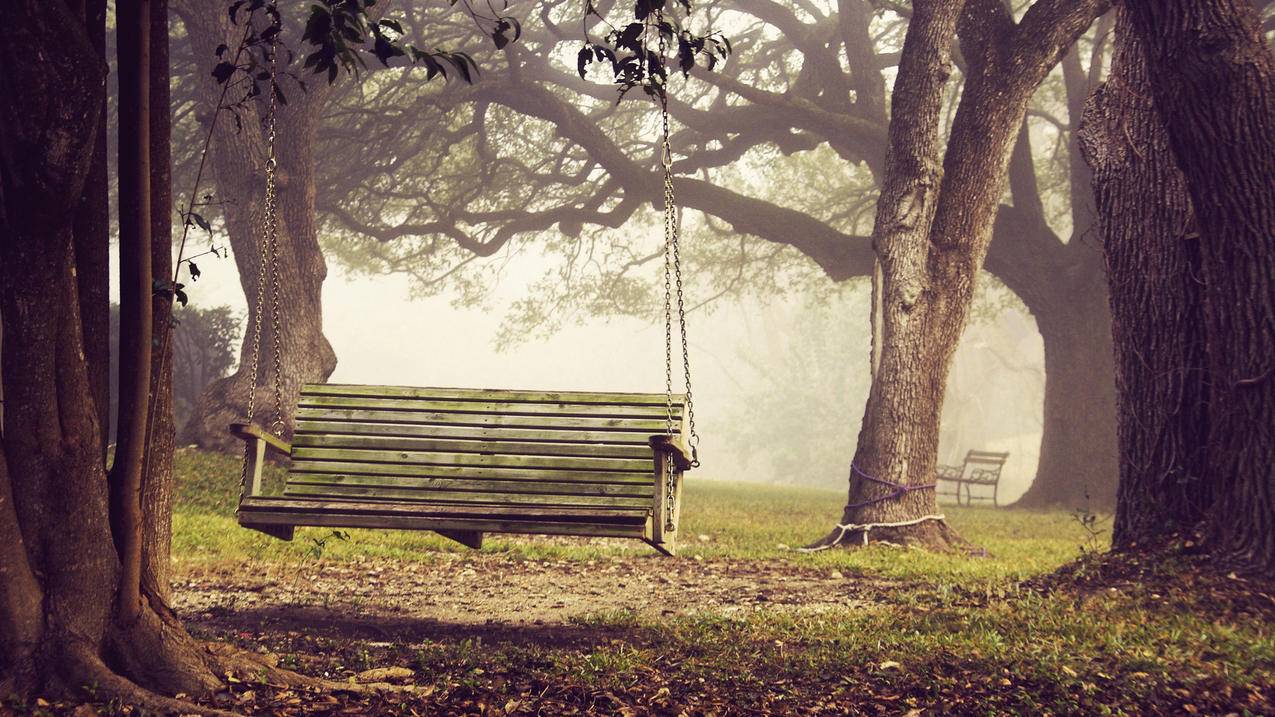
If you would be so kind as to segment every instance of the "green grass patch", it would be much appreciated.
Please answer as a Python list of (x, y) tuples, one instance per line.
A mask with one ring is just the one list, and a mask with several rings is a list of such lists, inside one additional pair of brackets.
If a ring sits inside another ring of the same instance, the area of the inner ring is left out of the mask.
[[(690, 478), (685, 488), (679, 550), (684, 557), (729, 560), (788, 560), (803, 565), (857, 574), (961, 584), (994, 584), (1047, 572), (1078, 556), (1091, 537), (1073, 516), (1064, 512), (1032, 512), (1002, 509), (943, 506), (949, 522), (968, 540), (988, 553), (979, 558), (873, 546), (866, 550), (801, 553), (794, 549), (824, 536), (837, 521), (846, 496), (843, 492)], [(331, 529), (301, 529), (290, 544), (238, 526), (233, 518), (239, 483), (239, 460), (234, 457), (186, 449), (177, 453), (177, 501), (174, 520), (174, 554), (184, 561), (290, 560), (319, 557), (338, 560), (356, 557), (428, 561), (469, 550), (430, 532), (374, 530), (341, 531), (349, 540), (339, 539)], [(637, 541), (589, 540), (492, 535), (483, 550), (529, 560), (590, 560), (619, 555), (650, 556), (652, 549)], [(266, 485), (281, 483), (282, 470), (270, 468)]]

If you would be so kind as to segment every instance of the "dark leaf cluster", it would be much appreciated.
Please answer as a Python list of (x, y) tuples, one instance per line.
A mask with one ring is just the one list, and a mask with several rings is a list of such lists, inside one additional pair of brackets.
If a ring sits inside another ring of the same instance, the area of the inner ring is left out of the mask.
[[(328, 82), (334, 82), (341, 69), (356, 75), (367, 68), (366, 55), (371, 55), (385, 67), (397, 58), (426, 69), (428, 80), (440, 75), (447, 79), (450, 70), (467, 82), (473, 82), (479, 73), (476, 63), (467, 53), (456, 51), (428, 50), (404, 41), (405, 29), (396, 19), (372, 19), (369, 12), (378, 0), (314, 0), (301, 35), (306, 47), (302, 67), (314, 74), (326, 74)], [(244, 27), (243, 39), (234, 52), (225, 44), (217, 48), (217, 62), (212, 71), (213, 78), (221, 85), (243, 85), (243, 91), (223, 105), (235, 114), (237, 126), (242, 126), (237, 110), (269, 89), (280, 104), (287, 104), (287, 99), (278, 82), (278, 77), (290, 77), (303, 92), (306, 83), (289, 70), (295, 55), (282, 40), (282, 19), (275, 0), (236, 0), (229, 7), (230, 18), (236, 25)], [(498, 47), (520, 36), (521, 29), (514, 18), (501, 18), (496, 27)]]
[[(678, 25), (666, 15), (669, 0), (635, 0), (633, 20), (622, 27), (612, 26), (599, 43), (587, 41), (577, 54), (577, 69), (582, 79), (587, 75), (588, 68), (595, 62), (609, 65), (621, 98), (631, 89), (639, 86), (649, 96), (663, 98), (666, 90), (670, 64), (686, 77), (698, 63), (711, 71), (731, 54), (730, 41), (720, 33), (699, 35)], [(586, 3), (586, 15), (605, 20), (591, 1)], [(689, 0), (674, 0), (675, 5), (688, 15), (691, 10)], [(667, 49), (674, 47), (674, 53), (670, 56)]]
[(467, 82), (473, 82), (478, 73), (477, 65), (469, 55), (460, 51), (427, 50), (403, 41), (405, 33), (401, 23), (392, 19), (371, 20), (368, 10), (376, 4), (376, 0), (318, 0), (312, 5), (302, 38), (312, 49), (305, 58), (303, 66), (318, 74), (326, 73), (330, 82), (335, 81), (339, 67), (355, 75), (367, 67), (363, 55), (370, 54), (385, 67), (398, 57), (426, 68), (428, 80), (440, 75), (447, 78), (449, 67)]

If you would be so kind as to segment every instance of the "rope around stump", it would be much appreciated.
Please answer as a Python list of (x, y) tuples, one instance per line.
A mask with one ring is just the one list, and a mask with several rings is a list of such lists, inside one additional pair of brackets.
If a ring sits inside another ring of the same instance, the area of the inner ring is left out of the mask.
[(869, 506), (892, 499), (900, 498), (911, 492), (937, 488), (937, 483), (918, 485), (907, 485), (869, 475), (852, 463), (851, 467), (852, 473), (856, 473), (865, 480), (881, 485), (887, 486), (893, 489), (890, 493), (871, 499), (847, 505), (845, 510), (851, 510)]
[(907, 527), (931, 520), (945, 520), (945, 514), (932, 514), (911, 520), (885, 523), (839, 524), (836, 527), (840, 532), (835, 540), (819, 546), (798, 548), (798, 552), (808, 553), (824, 550), (840, 543), (847, 533), (862, 531), (863, 545), (868, 545), (868, 533), (875, 528), (888, 528)]
[[(888, 528), (907, 527), (931, 520), (945, 520), (944, 514), (930, 514), (912, 520), (885, 523), (837, 524), (836, 528), (840, 531), (835, 539), (823, 545), (813, 547), (799, 548), (798, 552), (814, 552), (826, 549), (840, 543), (847, 533), (862, 532), (863, 545), (868, 545), (868, 533), (875, 528)], [(846, 505), (847, 511), (865, 507), (889, 500), (903, 497), (911, 492), (937, 488), (937, 483), (918, 485), (907, 485), (869, 475), (852, 463), (851, 470), (865, 480), (892, 488), (890, 492), (875, 498)]]

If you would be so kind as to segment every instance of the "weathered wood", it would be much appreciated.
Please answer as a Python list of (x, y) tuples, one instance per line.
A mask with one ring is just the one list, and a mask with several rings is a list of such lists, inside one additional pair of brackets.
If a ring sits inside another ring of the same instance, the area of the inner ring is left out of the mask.
[(666, 454), (672, 458), (678, 470), (682, 471), (690, 469), (692, 465), (692, 460), (682, 441), (680, 436), (664, 434), (652, 435), (649, 439), (649, 444), (651, 448), (657, 455)]
[(307, 497), (341, 499), (368, 499), (444, 505), (451, 504), (499, 505), (512, 507), (525, 506), (538, 506), (550, 508), (565, 507), (592, 507), (600, 509), (621, 508), (647, 509), (651, 503), (651, 497), (627, 497), (621, 496), (544, 494), (418, 490), (410, 487), (339, 484), (314, 485), (289, 482), (284, 492), (286, 497)]
[(247, 497), (240, 505), (240, 514), (248, 514), (258, 511), (267, 513), (281, 511), (300, 513), (353, 513), (383, 515), (448, 516), (495, 518), (515, 520), (578, 522), (627, 522), (642, 521), (650, 512), (650, 508), (612, 509), (600, 509), (566, 507), (546, 508), (529, 506), (503, 507), (437, 505), (397, 502), (374, 502), (354, 500), (326, 500), (265, 496)]
[(488, 453), (531, 456), (567, 456), (597, 458), (629, 458), (643, 460), (650, 455), (649, 447), (603, 444), (537, 443), (490, 440), (464, 440), (330, 434), (324, 435), (305, 434), (294, 436), (293, 449), (307, 448), (365, 449), (460, 453)]
[[(543, 392), (496, 389), (476, 389), (340, 384), (308, 384), (302, 388), (302, 396), (371, 396), (413, 398), (432, 398), (486, 401), (557, 403), (589, 403), (618, 405), (629, 404), (639, 404), (654, 405), (663, 408), (666, 404), (666, 396), (662, 394), (609, 392), (599, 393), (568, 391)], [(679, 408), (686, 402), (683, 394), (674, 394), (674, 405)]]
[(253, 437), (245, 448), (248, 452), (248, 463), (245, 471), (244, 480), (248, 481), (244, 488), (245, 495), (254, 496), (262, 493), (263, 471), (265, 463), (265, 454), (268, 443), (260, 438)]
[[(281, 536), (293, 526), (392, 528), (432, 530), (471, 547), (479, 547), (486, 531), (641, 538), (666, 554), (674, 552), (676, 531), (666, 526), (667, 485), (657, 465), (670, 456), (674, 472), (672, 503), (676, 515), (682, 472), (691, 464), (680, 438), (683, 406), (680, 396), (674, 407), (675, 436), (666, 435), (668, 416), (664, 395), (504, 391), (371, 386), (321, 385), (302, 388), (290, 456), (292, 460), (284, 496), (261, 496), (259, 486), (240, 503), (239, 520), (244, 526)], [(258, 445), (278, 448), (280, 440), (250, 425), (233, 429)]]
[(350, 462), (383, 463), (448, 466), (480, 466), (492, 468), (537, 468), (555, 470), (607, 470), (644, 472), (649, 470), (649, 460), (569, 457), (524, 456), (500, 454), (486, 455), (482, 454), (417, 451), (387, 451), (298, 447), (292, 452), (295, 458), (309, 460), (328, 460)]
[(422, 492), (435, 491), (466, 491), (484, 493), (507, 493), (615, 496), (644, 498), (649, 502), (654, 495), (649, 477), (642, 483), (603, 483), (559, 482), (540, 480), (493, 480), (444, 478), (413, 476), (310, 473), (291, 472), (288, 477), (288, 485), (348, 485), (381, 486), (396, 488), (411, 488)]
[(255, 524), (251, 525), (243, 524), (244, 526), (281, 540), (290, 541), (294, 538), (294, 526), (290, 524)]
[(364, 409), (445, 413), (514, 415), (542, 415), (588, 417), (640, 418), (667, 416), (665, 406), (552, 403), (457, 401), (397, 398), (301, 395), (298, 407), (310, 408)]
[(290, 470), (295, 473), (380, 475), (513, 481), (563, 481), (591, 483), (632, 483), (649, 484), (650, 472), (574, 470), (559, 469), (490, 467), (480, 466), (444, 466), (373, 463), (294, 459)]
[(624, 431), (642, 432), (643, 437), (665, 429), (667, 419), (658, 416), (610, 417), (595, 417), (563, 416), (548, 414), (532, 416), (518, 415), (408, 411), (392, 409), (362, 408), (310, 407), (300, 406), (297, 413), (298, 420), (335, 420), (370, 423), (375, 422), (389, 423), (453, 425), (483, 428), (503, 427), (553, 430)]
[(255, 439), (265, 442), (270, 448), (286, 455), (290, 453), (292, 448), (288, 442), (258, 426), (245, 420), (241, 422), (231, 423), (229, 429), (232, 435), (246, 441)]
[(242, 516), (240, 521), (243, 526), (266, 532), (262, 529), (269, 526), (281, 526), (383, 529), (446, 531), (471, 531), (489, 533), (509, 533), (559, 535), (591, 537), (644, 538), (645, 523), (609, 523), (561, 522), (506, 519), (506, 520), (448, 516), (389, 515), (333, 512), (327, 513), (294, 513), (286, 511), (276, 511)]
[(533, 443), (556, 443), (648, 446), (648, 431), (593, 431), (582, 429), (546, 429), (515, 427), (503, 427), (487, 428), (471, 426), (391, 423), (369, 423), (301, 418), (297, 423), (295, 442), (303, 435), (344, 435), (442, 439), (511, 441)]
[(664, 454), (656, 453), (653, 458), (653, 478), (654, 498), (652, 506), (652, 519), (648, 542), (654, 545), (662, 545), (667, 541), (665, 527), (667, 521), (668, 495), (668, 485), (667, 478), (670, 467), (669, 462)]
[(472, 549), (481, 549), (485, 533), (474, 530), (435, 530), (436, 533), (452, 540)]

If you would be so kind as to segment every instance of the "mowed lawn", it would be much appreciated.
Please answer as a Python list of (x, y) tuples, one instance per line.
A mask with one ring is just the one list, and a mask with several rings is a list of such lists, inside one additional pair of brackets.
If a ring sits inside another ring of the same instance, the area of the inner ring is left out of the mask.
[[(950, 523), (985, 555), (944, 555), (886, 546), (805, 554), (793, 549), (822, 536), (839, 516), (842, 492), (690, 479), (685, 493), (680, 560), (713, 565), (759, 565), (874, 586), (846, 605), (817, 610), (761, 609), (729, 614), (707, 611), (659, 616), (603, 610), (569, 619), (571, 633), (447, 628), (401, 640), (307, 635), (305, 630), (238, 632), (233, 611), (199, 628), (208, 635), (280, 654), (283, 664), (344, 679), (368, 667), (407, 666), (416, 691), (394, 703), (403, 713), (548, 714), (984, 714), (1275, 715), (1275, 605), (1269, 582), (1208, 569), (1184, 550), (1155, 565), (1111, 567), (1102, 557), (1109, 521), (1099, 520), (1097, 534), (1070, 513), (943, 506)], [(233, 518), (239, 463), (233, 458), (185, 450), (177, 455), (179, 481), (174, 540), (175, 574), (214, 575), (226, 566), (313, 570), (316, 566), (374, 564), (384, 573), (399, 565), (478, 565), (483, 559), (544, 570), (562, 569), (564, 590), (570, 590), (571, 565), (665, 563), (639, 542), (573, 540), (491, 536), (480, 555), (429, 533), (354, 530), (339, 540), (329, 530), (303, 529), (290, 544), (239, 528)]]
[[(959, 583), (1018, 580), (1050, 571), (1079, 556), (1084, 549), (1098, 550), (1107, 547), (1107, 524), (1100, 520), (1101, 533), (1094, 535), (1068, 512), (1034, 512), (942, 505), (950, 523), (979, 550), (978, 557), (937, 555), (917, 550), (883, 548), (801, 554), (796, 549), (823, 536), (836, 524), (846, 497), (844, 492), (691, 478), (685, 482), (679, 548), (680, 558), (780, 560), (882, 576)], [(237, 527), (234, 516), (240, 469), (237, 458), (187, 449), (177, 452), (178, 491), (174, 522), (174, 555), (177, 562), (235, 560), (251, 557), (267, 560), (297, 560), (315, 556), (320, 540), (324, 559), (339, 560), (355, 556), (427, 561), (445, 559), (449, 553), (466, 553), (470, 550), (430, 532), (350, 530), (348, 541), (330, 539), (331, 529), (301, 528), (291, 543)], [(489, 535), (482, 550), (530, 559), (594, 559), (616, 555), (652, 556), (655, 552), (640, 541), (555, 539), (547, 540), (504, 535)], [(271, 480), (281, 480), (281, 471), (273, 469)]]

